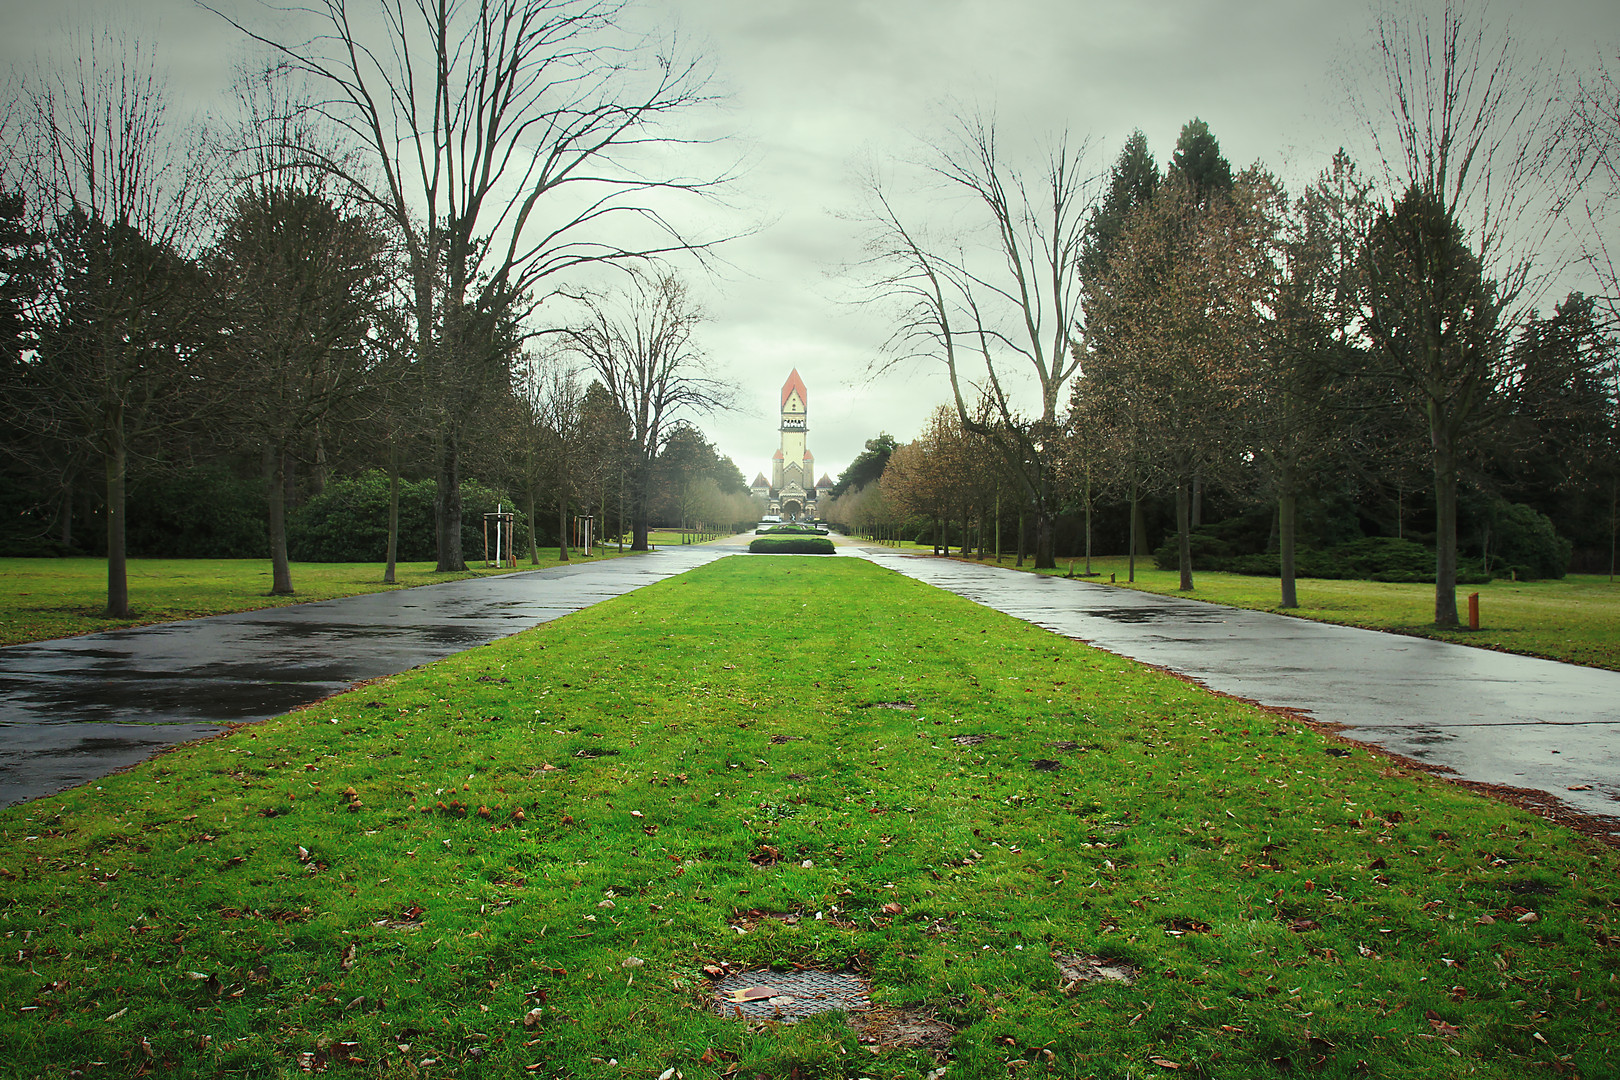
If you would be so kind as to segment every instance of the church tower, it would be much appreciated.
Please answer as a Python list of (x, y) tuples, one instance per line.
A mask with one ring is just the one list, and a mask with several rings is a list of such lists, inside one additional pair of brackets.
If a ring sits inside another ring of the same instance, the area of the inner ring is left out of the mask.
[(806, 446), (808, 390), (795, 367), (791, 372), (781, 391), (780, 418), (780, 447), (773, 456), (771, 488), (774, 494), (773, 503), (782, 515), (790, 519), (814, 516), (815, 494), (814, 458)]

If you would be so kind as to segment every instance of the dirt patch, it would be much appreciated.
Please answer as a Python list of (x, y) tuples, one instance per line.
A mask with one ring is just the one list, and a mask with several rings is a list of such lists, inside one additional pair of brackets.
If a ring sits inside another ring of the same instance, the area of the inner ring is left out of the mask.
[(952, 742), (959, 746), (977, 746), (988, 740), (1003, 738), (1000, 734), (988, 733), (975, 733), (955, 736), (951, 738)]
[(920, 1049), (932, 1053), (937, 1061), (943, 1061), (947, 1056), (956, 1028), (938, 1019), (931, 1008), (915, 1007), (873, 1009), (851, 1016), (851, 1025), (857, 1032), (860, 1043), (877, 1048), (901, 1048)]
[(576, 752), (574, 756), (583, 759), (595, 759), (610, 756), (615, 756), (619, 755), (620, 751), (612, 749), (600, 748), (587, 748)]
[(1060, 770), (1062, 766), (1060, 762), (1050, 759), (1036, 759), (1031, 762), (1031, 767), (1037, 771), (1050, 772), (1054, 772)]
[(780, 745), (798, 741), (806, 741), (804, 737), (791, 735), (779, 734), (771, 737), (769, 741), (773, 744)]
[(1141, 971), (1126, 962), (1088, 955), (1059, 953), (1053, 952), (1052, 958), (1058, 970), (1061, 988), (1067, 994), (1080, 985), (1090, 983), (1113, 983), (1132, 984)]
[(1058, 752), (1071, 752), (1080, 749), (1080, 744), (1074, 741), (1066, 740), (1046, 742), (1042, 744), (1043, 748)]
[(902, 700), (897, 701), (877, 702), (866, 703), (856, 707), (864, 709), (876, 708), (906, 711), (913, 711), (918, 707), (913, 703)]

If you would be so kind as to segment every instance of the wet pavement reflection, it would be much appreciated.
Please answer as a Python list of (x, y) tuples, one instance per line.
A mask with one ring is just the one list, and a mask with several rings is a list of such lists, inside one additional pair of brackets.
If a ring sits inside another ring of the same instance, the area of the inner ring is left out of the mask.
[(1188, 675), (1214, 690), (1269, 705), (1307, 711), (1317, 720), (1346, 725), (1344, 735), (1455, 772), (1461, 779), (1544, 791), (1583, 813), (1620, 818), (1620, 674), (1449, 643), (1345, 627), (1000, 568), (866, 547), (872, 561), (997, 610), (1114, 653)]
[(734, 547), (676, 546), (641, 555), (598, 561), (578, 559), (571, 566), (512, 574), (0, 648), (0, 805), (9, 805), (91, 780), (147, 757), (167, 746), (217, 733), (226, 724), (266, 719), (371, 678), (389, 675), (487, 643), (736, 552)]

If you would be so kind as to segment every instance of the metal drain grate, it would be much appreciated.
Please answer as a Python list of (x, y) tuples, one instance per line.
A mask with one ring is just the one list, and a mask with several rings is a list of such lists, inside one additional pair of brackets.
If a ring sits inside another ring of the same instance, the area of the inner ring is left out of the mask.
[(791, 1022), (819, 1013), (838, 1010), (849, 1011), (865, 1011), (871, 1008), (868, 986), (858, 977), (838, 973), (810, 970), (783, 972), (762, 970), (729, 975), (714, 985), (714, 1002), (721, 1015), (734, 1017), (739, 1013), (747, 1019), (772, 1019)]

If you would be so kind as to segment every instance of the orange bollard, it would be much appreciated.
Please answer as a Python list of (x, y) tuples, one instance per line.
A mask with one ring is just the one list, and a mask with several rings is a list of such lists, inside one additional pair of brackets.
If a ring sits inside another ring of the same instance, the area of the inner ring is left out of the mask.
[(1470, 594), (1468, 598), (1469, 628), (1476, 631), (1480, 629), (1479, 604), (1479, 593), (1475, 592)]

